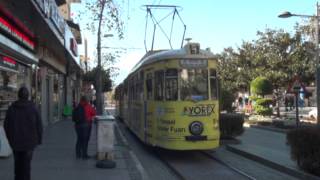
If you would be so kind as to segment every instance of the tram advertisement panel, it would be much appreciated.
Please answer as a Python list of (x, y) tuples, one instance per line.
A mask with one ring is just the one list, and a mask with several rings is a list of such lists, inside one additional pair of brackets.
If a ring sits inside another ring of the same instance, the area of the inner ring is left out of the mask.
[(204, 136), (209, 140), (213, 138), (216, 140), (217, 135), (218, 131), (218, 105), (217, 101), (204, 101), (198, 102), (186, 101), (182, 102), (177, 101), (175, 102), (148, 102), (148, 111), (146, 121), (147, 119), (148, 128), (152, 127), (153, 130), (149, 130), (148, 134), (152, 136), (156, 140), (152, 144), (156, 143), (157, 144), (164, 147), (169, 146), (174, 149), (176, 148), (173, 146), (182, 146), (186, 138), (186, 137), (194, 135), (190, 131), (190, 125), (194, 122), (201, 122), (203, 125), (203, 132), (199, 135)]

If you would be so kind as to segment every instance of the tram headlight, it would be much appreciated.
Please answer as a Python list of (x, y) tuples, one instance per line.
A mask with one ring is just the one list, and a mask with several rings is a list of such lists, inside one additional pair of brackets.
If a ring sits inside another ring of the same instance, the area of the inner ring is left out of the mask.
[(200, 135), (203, 131), (203, 125), (202, 123), (198, 121), (196, 121), (192, 122), (189, 126), (189, 130), (192, 135)]

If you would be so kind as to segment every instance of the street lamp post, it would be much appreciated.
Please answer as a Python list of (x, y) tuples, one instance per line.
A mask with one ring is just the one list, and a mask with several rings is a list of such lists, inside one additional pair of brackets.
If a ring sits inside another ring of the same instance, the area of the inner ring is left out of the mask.
[[(98, 31), (97, 46), (98, 63), (97, 68), (97, 79), (96, 100), (96, 104), (97, 114), (100, 115), (103, 113), (103, 105), (102, 90), (102, 74), (101, 57), (101, 32), (99, 27)], [(111, 37), (114, 35), (112, 34), (104, 34), (103, 37)]]
[(319, 12), (319, 6), (317, 2), (316, 7), (316, 14), (315, 16), (307, 15), (293, 14), (287, 11), (283, 13), (278, 16), (280, 18), (288, 18), (294, 16), (306, 18), (314, 18), (315, 20), (315, 44), (316, 50), (315, 54), (316, 72), (315, 76), (316, 80), (316, 93), (317, 111), (317, 124), (320, 125), (320, 77), (319, 58), (319, 17), (320, 19)]

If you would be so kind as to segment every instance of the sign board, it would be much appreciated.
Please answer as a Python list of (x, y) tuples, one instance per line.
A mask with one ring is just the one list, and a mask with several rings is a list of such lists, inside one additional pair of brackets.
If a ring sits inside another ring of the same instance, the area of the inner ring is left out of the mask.
[(65, 33), (65, 29), (66, 27), (65, 22), (63, 18), (60, 14), (59, 9), (55, 1), (53, 0), (35, 0), (35, 1), (38, 5), (44, 15), (52, 21), (56, 28), (63, 37)]
[(292, 81), (288, 88), (288, 92), (291, 93), (299, 93), (301, 89), (302, 87), (305, 92), (305, 87), (301, 81), (299, 76), (295, 76)]
[(14, 19), (13, 19), (7, 16), (6, 16), (4, 12), (0, 12), (0, 31), (5, 33), (7, 36), (8, 37), (14, 40), (23, 45), (24, 45), (31, 50), (34, 50), (35, 46), (35, 44), (33, 36), (28, 33), (24, 32), (24, 30), (30, 31), (28, 30), (26, 26), (22, 25), (22, 23), (19, 24), (21, 25), (17, 25), (16, 21), (18, 20)]
[(208, 66), (208, 62), (207, 59), (184, 59), (180, 60), (180, 66), (183, 68), (206, 68)]
[(0, 66), (8, 68), (12, 70), (18, 71), (16, 70), (18, 70), (18, 66), (16, 61), (13, 59), (9, 57), (0, 55)]
[(78, 46), (76, 41), (75, 38), (70, 38), (70, 47), (69, 47), (74, 56), (78, 56)]

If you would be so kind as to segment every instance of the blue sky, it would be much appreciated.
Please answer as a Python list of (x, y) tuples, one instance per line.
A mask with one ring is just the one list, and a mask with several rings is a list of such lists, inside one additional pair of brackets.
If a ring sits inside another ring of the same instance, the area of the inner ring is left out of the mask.
[[(145, 20), (146, 13), (141, 6), (147, 4), (175, 5), (183, 7), (179, 13), (187, 27), (186, 36), (192, 38), (192, 41), (200, 43), (202, 49), (209, 47), (215, 53), (220, 53), (224, 48), (231, 47), (236, 48), (242, 44), (242, 41), (250, 41), (256, 38), (256, 33), (258, 30), (263, 31), (267, 28), (276, 29), (283, 29), (289, 32), (293, 32), (293, 28), (296, 22), (301, 22), (301, 18), (293, 17), (284, 19), (276, 17), (283, 11), (288, 11), (298, 14), (315, 15), (317, 0), (266, 0), (262, 1), (252, 0), (219, 0), (221, 1), (213, 0), (119, 0), (118, 3), (122, 9), (122, 16), (125, 26), (125, 38), (120, 41), (115, 37), (105, 39), (104, 45), (114, 47), (135, 48), (129, 49), (120, 56), (119, 61), (116, 65), (120, 68), (120, 75), (114, 79), (116, 84), (122, 81), (126, 76), (134, 65), (141, 57), (145, 53), (144, 42), (144, 37), (146, 18)], [(174, 33), (173, 36), (176, 37), (173, 42), (174, 48), (179, 48), (181, 41), (181, 25), (179, 21), (175, 21)], [(89, 46), (89, 52), (95, 51), (96, 41), (94, 36), (89, 32), (83, 31), (82, 35), (88, 38)], [(170, 48), (167, 41), (163, 41), (163, 36), (158, 36), (155, 40), (157, 48), (162, 48), (166, 49)], [(77, 11), (82, 8), (82, 5), (75, 5), (72, 9), (75, 15)], [(164, 23), (162, 28), (170, 30), (170, 26)], [(84, 51), (81, 45), (79, 49), (80, 54)], [(83, 22), (80, 22), (80, 27), (84, 27)], [(148, 40), (152, 39), (150, 35), (146, 39)], [(110, 48), (105, 51), (112, 51)], [(92, 52), (91, 57), (95, 55)], [(159, 13), (158, 16), (163, 15)]]

